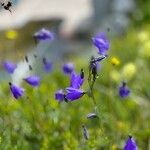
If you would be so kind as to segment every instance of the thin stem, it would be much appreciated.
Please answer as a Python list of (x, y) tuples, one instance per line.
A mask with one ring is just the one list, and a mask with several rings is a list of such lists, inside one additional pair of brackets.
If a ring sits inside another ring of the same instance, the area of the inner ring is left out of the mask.
[(95, 82), (90, 83), (92, 82), (89, 80), (88, 81), (90, 89), (90, 97), (92, 98), (94, 105), (95, 106), (96, 106), (96, 102), (93, 91), (94, 84)]

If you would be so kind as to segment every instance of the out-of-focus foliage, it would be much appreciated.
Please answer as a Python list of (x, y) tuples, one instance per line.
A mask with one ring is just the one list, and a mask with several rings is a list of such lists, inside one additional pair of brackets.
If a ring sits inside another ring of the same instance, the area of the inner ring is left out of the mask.
[[(97, 106), (99, 110), (99, 119), (87, 120), (86, 115), (94, 110), (92, 100), (85, 96), (84, 96), (79, 100), (69, 103), (58, 103), (54, 98), (55, 91), (61, 88), (64, 88), (69, 85), (69, 77), (64, 75), (63, 74), (60, 66), (51, 74), (43, 76), (40, 88), (34, 89), (25, 84), (23, 85), (26, 90), (26, 95), (21, 99), (17, 101), (12, 98), (9, 91), (9, 86), (5, 83), (0, 85), (0, 149), (5, 150), (26, 150), (24, 149), (33, 150), (33, 149), (40, 150), (54, 150), (58, 149), (71, 150), (89, 150), (93, 149), (98, 150), (122, 150), (124, 144), (129, 134), (133, 135), (136, 140), (139, 150), (145, 150), (149, 149), (150, 126), (150, 115), (149, 111), (150, 105), (150, 83), (149, 76), (150, 72), (149, 68), (150, 64), (150, 51), (149, 47), (150, 39), (150, 31), (149, 27), (144, 27), (140, 30), (130, 29), (125, 35), (111, 41), (111, 49), (109, 55), (109, 57), (102, 62), (99, 72), (99, 78), (95, 85), (94, 92), (97, 103)], [(122, 80), (126, 80), (131, 91), (131, 96), (124, 100), (119, 97), (118, 92), (118, 86)], [(72, 58), (76, 65), (78, 72), (81, 68), (85, 68), (85, 75), (87, 79), (88, 67), (88, 61), (83, 55), (79, 58)], [(82, 131), (82, 124), (86, 124), (90, 137), (87, 141), (83, 138)], [(119, 62), (118, 65), (112, 65), (112, 58), (116, 57)], [(83, 89), (87, 89), (87, 82), (83, 85)]]
[(148, 22), (149, 24), (150, 20), (150, 8), (149, 10), (150, 5), (150, 1), (148, 0), (135, 0), (136, 4), (136, 9), (133, 13), (133, 17), (132, 19), (134, 20), (132, 20), (135, 26), (140, 26), (140, 25), (145, 23)]

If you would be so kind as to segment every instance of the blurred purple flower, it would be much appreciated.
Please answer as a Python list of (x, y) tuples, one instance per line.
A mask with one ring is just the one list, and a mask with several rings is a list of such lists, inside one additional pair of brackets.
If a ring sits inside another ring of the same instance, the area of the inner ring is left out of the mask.
[(129, 96), (130, 92), (130, 91), (126, 85), (126, 82), (122, 82), (122, 84), (119, 88), (119, 93), (120, 97), (124, 98), (125, 97)]
[(65, 95), (62, 89), (61, 89), (57, 91), (56, 91), (55, 95), (55, 99), (61, 102), (62, 101), (64, 100), (65, 96)]
[(93, 43), (98, 49), (98, 53), (101, 55), (107, 55), (107, 51), (109, 50), (110, 46), (110, 44), (107, 38), (105, 33), (103, 32), (100, 33), (96, 35), (96, 36), (92, 38)]
[(68, 63), (64, 64), (62, 68), (64, 73), (67, 74), (71, 74), (74, 70), (74, 64), (70, 62), (71, 63)]
[(41, 39), (41, 41), (44, 40), (42, 41), (47, 40), (53, 40), (54, 38), (54, 37), (53, 33), (46, 29), (42, 28), (42, 29), (35, 33), (34, 36), (35, 39), (40, 41)]
[(34, 87), (39, 86), (40, 82), (40, 77), (38, 76), (30, 76), (24, 79), (28, 84), (29, 84)]
[(84, 95), (86, 93), (84, 91), (80, 89), (76, 89), (71, 87), (67, 87), (69, 88), (66, 88), (66, 93), (67, 91), (65, 98), (68, 100), (72, 101), (78, 99)]
[(138, 150), (137, 144), (136, 143), (134, 139), (130, 136), (129, 137), (124, 147), (124, 150)]
[(70, 87), (77, 89), (79, 89), (82, 85), (84, 81), (84, 73), (82, 76), (82, 70), (80, 74), (75, 74), (77, 73), (73, 72), (72, 71), (70, 83)]
[(53, 65), (51, 61), (48, 61), (44, 56), (43, 61), (43, 67), (44, 71), (48, 73), (52, 71), (52, 69)]
[(9, 83), (11, 92), (15, 99), (17, 99), (22, 96), (23, 96), (24, 92), (24, 89), (11, 83)]
[(17, 67), (18, 66), (10, 61), (4, 61), (3, 64), (3, 66), (5, 69), (9, 74), (13, 74), (15, 70)]

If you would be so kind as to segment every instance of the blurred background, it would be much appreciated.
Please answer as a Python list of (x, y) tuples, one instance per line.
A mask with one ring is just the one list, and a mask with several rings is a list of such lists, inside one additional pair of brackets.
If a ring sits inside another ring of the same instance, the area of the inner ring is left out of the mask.
[[(3, 149), (39, 149), (43, 150), (50, 149), (61, 149), (68, 150), (72, 149), (115, 150), (121, 150), (124, 142), (129, 133), (134, 135), (137, 141), (140, 150), (150, 150), (150, 115), (149, 111), (150, 107), (150, 80), (149, 76), (150, 72), (150, 0), (12, 0), (11, 14), (1, 6), (0, 9), (0, 101), (0, 127), (0, 147)], [(98, 102), (102, 115), (102, 128), (99, 129), (94, 123), (87, 123), (92, 137), (88, 142), (83, 141), (80, 131), (81, 124), (76, 123), (81, 122), (86, 123), (86, 120), (81, 118), (90, 110), (92, 110), (91, 106), (85, 97), (85, 102), (77, 102), (70, 105), (65, 104), (60, 106), (54, 99), (54, 92), (60, 88), (66, 87), (69, 81), (63, 74), (61, 69), (61, 65), (66, 62), (74, 62), (77, 70), (88, 67), (88, 61), (91, 55), (95, 55), (96, 51), (91, 41), (92, 36), (101, 31), (106, 32), (111, 44), (111, 46), (108, 59), (101, 65), (99, 74), (101, 74), (95, 89), (100, 89), (95, 92), (97, 100), (102, 99)], [(16, 82), (21, 79), (18, 74), (10, 76), (3, 70), (2, 61), (9, 60), (21, 65), (17, 68), (22, 71), (21, 77), (26, 75), (24, 56), (26, 55), (31, 59), (33, 67), (32, 73), (40, 74), (43, 78), (43, 83), (39, 89), (33, 90), (28, 86), (26, 90), (32, 101), (13, 101), (9, 91), (7, 83), (12, 80)], [(45, 28), (51, 31), (55, 34), (55, 39), (51, 42), (40, 42), (36, 44), (33, 38), (34, 33), (40, 30), (41, 28)], [(120, 100), (117, 94), (117, 89), (123, 79), (127, 81), (132, 93), (131, 97), (124, 101)], [(45, 56), (53, 62), (54, 66), (53, 72), (49, 75), (45, 75), (40, 67), (42, 58)], [(119, 62), (117, 66), (112, 66), (112, 58), (116, 58)], [(36, 54), (39, 58), (33, 59), (32, 54)], [(1, 0), (1, 2), (7, 3), (7, 0)], [(78, 108), (80, 112), (77, 112)]]

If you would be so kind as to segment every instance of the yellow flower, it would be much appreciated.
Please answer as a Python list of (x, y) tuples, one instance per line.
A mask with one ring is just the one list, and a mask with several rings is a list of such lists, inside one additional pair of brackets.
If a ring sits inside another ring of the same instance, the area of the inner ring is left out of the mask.
[(135, 73), (136, 75), (137, 68), (134, 63), (129, 63), (127, 64), (123, 67), (122, 74), (124, 78), (129, 80), (130, 79), (133, 77), (134, 77)]
[(125, 124), (123, 122), (119, 121), (117, 123), (118, 129), (123, 130), (125, 128)]
[(17, 38), (18, 36), (18, 34), (16, 30), (10, 30), (5, 33), (7, 39), (8, 38), (9, 40), (13, 40)]
[(117, 150), (117, 148), (116, 144), (113, 144), (111, 150)]
[(116, 66), (120, 64), (120, 60), (118, 58), (114, 57), (111, 59), (111, 64), (115, 66)]
[(122, 133), (126, 133), (128, 130), (128, 124), (121, 121), (117, 121), (117, 125), (116, 123), (118, 131)]
[(118, 83), (119, 82), (121, 77), (120, 78), (120, 73), (116, 70), (114, 70), (110, 72), (110, 77), (114, 82)]
[(138, 37), (137, 35), (138, 39), (141, 43), (145, 42), (149, 40), (149, 33), (145, 31), (141, 31), (138, 35)]
[(145, 57), (150, 57), (150, 40), (144, 43), (142, 48), (141, 49), (140, 54)]

